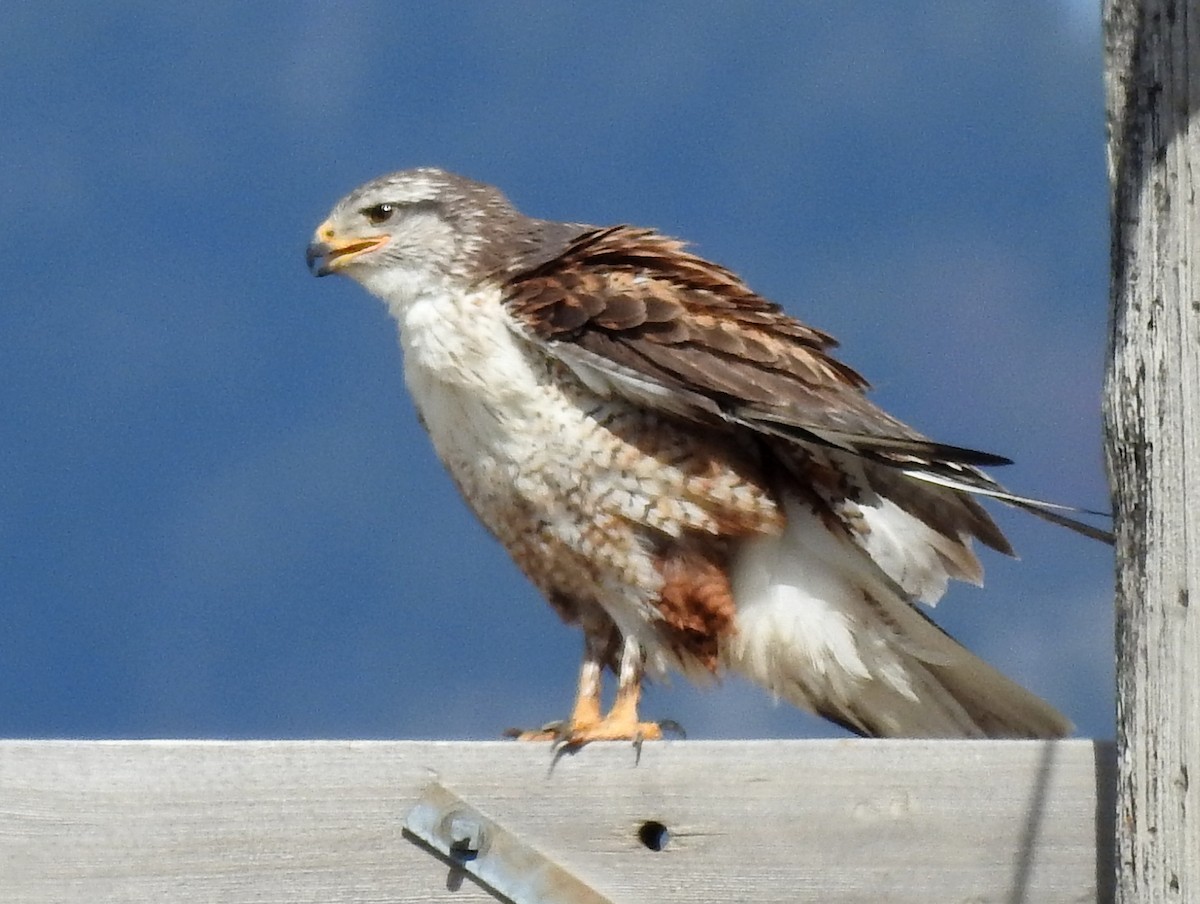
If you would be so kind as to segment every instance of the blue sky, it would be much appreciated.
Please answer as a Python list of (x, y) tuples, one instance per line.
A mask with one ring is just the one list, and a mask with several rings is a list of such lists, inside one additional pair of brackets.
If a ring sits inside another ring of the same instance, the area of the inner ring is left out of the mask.
[[(347, 281), (311, 279), (302, 261), (311, 230), (343, 192), (383, 171), (435, 164), (502, 186), (526, 213), (559, 220), (656, 225), (739, 272), (759, 291), (843, 341), (843, 358), (869, 376), (881, 404), (940, 440), (1002, 452), (1018, 462), (998, 476), (1016, 490), (1106, 508), (1098, 423), (1107, 298), (1107, 217), (1098, 12), (1078, 2), (949, 2), (705, 4), (502, 3), (10, 4), (0, 45), (0, 190), (7, 242), (0, 312), (0, 736), (369, 737), (488, 738), (566, 714), (581, 648), (468, 513), (429, 450), (404, 391), (394, 331), (381, 306)], [(1023, 560), (987, 555), (988, 587), (954, 589), (934, 615), (961, 640), (1062, 707), (1085, 735), (1112, 736), (1111, 559), (1108, 549), (1018, 513), (998, 514)], [(837, 731), (735, 682), (702, 692), (678, 682), (648, 692), (646, 715), (678, 719), (694, 737), (810, 736)]]

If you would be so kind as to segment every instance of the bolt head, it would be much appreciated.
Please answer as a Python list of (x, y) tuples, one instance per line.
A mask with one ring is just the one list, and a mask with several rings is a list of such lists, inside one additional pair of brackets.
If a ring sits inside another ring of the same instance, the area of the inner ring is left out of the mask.
[(456, 812), (449, 815), (445, 822), (445, 835), (449, 842), (451, 850), (455, 852), (471, 854), (478, 853), (484, 844), (485, 830), (477, 818), (468, 813)]

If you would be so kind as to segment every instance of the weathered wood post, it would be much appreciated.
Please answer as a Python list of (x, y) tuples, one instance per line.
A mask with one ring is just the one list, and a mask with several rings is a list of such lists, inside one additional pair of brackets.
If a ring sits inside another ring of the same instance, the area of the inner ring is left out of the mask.
[(1200, 349), (1200, 103), (1200, 5), (1190, 0), (1106, 0), (1104, 12), (1109, 167), (1111, 190), (1111, 361), (1106, 382), (1106, 445), (1113, 492), (1117, 542), (1118, 770), (1116, 833), (1118, 902), (1200, 902)]

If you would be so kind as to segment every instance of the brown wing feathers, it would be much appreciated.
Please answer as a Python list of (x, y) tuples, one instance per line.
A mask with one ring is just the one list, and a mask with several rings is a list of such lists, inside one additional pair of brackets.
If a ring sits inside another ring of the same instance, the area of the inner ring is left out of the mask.
[(780, 438), (822, 443), (862, 454), (910, 456), (966, 464), (1000, 464), (1008, 461), (997, 456), (931, 442), (873, 405), (862, 393), (868, 384), (858, 373), (826, 353), (837, 345), (833, 338), (786, 315), (779, 306), (754, 293), (729, 271), (683, 250), (681, 243), (646, 230), (620, 226), (585, 233), (555, 258), (509, 279), (509, 306), (512, 315), (540, 340), (572, 343), (603, 358), (704, 395), (716, 402), (731, 419)]
[[(1055, 507), (1009, 494), (976, 467), (1009, 464), (1009, 459), (987, 453), (933, 442), (876, 406), (864, 394), (866, 379), (827, 353), (838, 345), (832, 336), (799, 322), (756, 293), (729, 270), (685, 251), (682, 243), (646, 229), (617, 226), (583, 232), (554, 257), (509, 275), (506, 283), (507, 309), (531, 336), (554, 347), (570, 346), (602, 365), (677, 392), (671, 413), (710, 423), (719, 418), (788, 443), (815, 443), (900, 470), (893, 484), (917, 478), (926, 495), (966, 508), (959, 521), (987, 544), (1008, 552), (1007, 545), (984, 511), (962, 493), (983, 492), (1096, 538), (1106, 539), (1108, 534), (1047, 510)], [(923, 495), (915, 486), (910, 496)]]
[[(837, 346), (832, 337), (786, 316), (777, 305), (758, 296), (730, 271), (683, 250), (683, 244), (645, 229), (619, 225), (582, 234), (559, 255), (535, 268), (516, 274), (509, 284), (513, 292), (510, 307), (544, 338), (563, 338), (539, 315), (549, 306), (578, 307), (589, 312), (573, 329), (593, 320), (597, 328), (626, 329), (647, 325), (650, 332), (667, 341), (683, 341), (693, 329), (711, 328), (714, 324), (701, 321), (687, 324), (689, 333), (675, 333), (687, 313), (715, 315), (721, 313), (742, 324), (772, 327), (777, 333), (798, 339), (818, 349)], [(839, 364), (850, 380), (864, 386), (863, 378)], [(668, 330), (656, 329), (654, 324), (666, 326)]]

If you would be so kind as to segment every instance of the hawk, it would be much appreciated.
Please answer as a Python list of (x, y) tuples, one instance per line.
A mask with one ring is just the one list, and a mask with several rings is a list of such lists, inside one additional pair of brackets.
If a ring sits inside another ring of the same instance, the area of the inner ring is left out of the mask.
[[(972, 541), (1011, 555), (1010, 545), (975, 496), (993, 497), (1104, 540), (1105, 533), (1056, 512), (1057, 506), (1008, 493), (979, 468), (1008, 463), (1004, 458), (930, 440), (867, 400), (865, 379), (832, 356), (834, 338), (789, 316), (729, 271), (651, 229), (552, 222), (524, 216), (495, 188), (431, 167), (385, 175), (349, 193), (317, 228), (306, 258), (314, 275), (344, 274), (384, 301), (399, 329), (406, 383), (434, 448), (469, 505), (562, 618), (582, 628), (585, 650), (571, 717), (522, 736), (577, 744), (600, 740), (660, 738), (662, 727), (637, 715), (642, 680), (674, 670), (697, 680), (737, 672), (776, 695), (864, 736), (1052, 738), (1066, 735), (1072, 726), (1053, 707), (985, 663), (937, 627), (916, 605), (936, 603), (952, 577), (980, 585), (983, 574)], [(619, 678), (613, 706), (602, 714), (601, 681), (606, 668)]]

